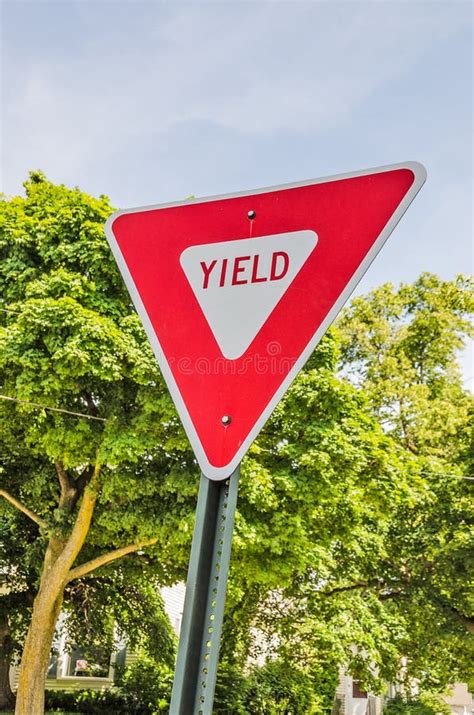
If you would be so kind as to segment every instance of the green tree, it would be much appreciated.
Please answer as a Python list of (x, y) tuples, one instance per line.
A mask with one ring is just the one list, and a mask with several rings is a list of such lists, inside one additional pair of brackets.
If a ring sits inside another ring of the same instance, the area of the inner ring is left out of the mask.
[[(318, 349), (252, 449), (247, 464), (254, 478), (241, 486), (247, 500), (239, 505), (236, 546), (241, 532), (253, 540), (253, 551), (260, 551), (261, 574), (249, 574), (246, 541), (241, 564), (234, 550), (234, 566), (241, 576), (233, 578), (224, 652), (229, 661), (238, 656), (243, 664), (249, 654), (273, 643), (273, 655), (314, 673), (314, 688), (323, 693), (316, 674), (341, 664), (373, 691), (383, 690), (385, 680), (418, 678), (426, 688), (443, 689), (450, 681), (472, 677), (473, 641), (472, 545), (473, 516), (470, 480), (461, 477), (472, 475), (472, 396), (463, 389), (456, 354), (471, 331), (472, 287), (462, 276), (449, 283), (425, 274), (412, 286), (402, 286), (399, 292), (387, 286), (353, 302)], [(400, 402), (409, 408), (409, 441), (400, 416)], [(276, 558), (288, 548), (284, 569)], [(279, 581), (272, 572), (274, 564), (279, 570)], [(252, 637), (252, 627), (261, 637)]]
[[(17, 509), (18, 530), (30, 519), (30, 536), (22, 554), (32, 571), (24, 575), (33, 606), (22, 657), (17, 712), (42, 709), (43, 679), (57, 617), (77, 582), (94, 578), (116, 559), (135, 553), (134, 560), (151, 565), (157, 580), (166, 584), (183, 577), (187, 559), (197, 484), (195, 463), (143, 332), (103, 236), (103, 224), (111, 209), (105, 197), (95, 199), (80, 192), (52, 184), (36, 172), (25, 185), (27, 195), (0, 204), (1, 291), (3, 300), (0, 334), (0, 392), (18, 401), (0, 401), (1, 438), (4, 450), (2, 482), (3, 510)], [(254, 445), (244, 466), (234, 552), (234, 568), (229, 603), (231, 609), (248, 593), (258, 594), (257, 603), (306, 572), (315, 555), (323, 561), (330, 541), (351, 532), (346, 522), (335, 515), (346, 508), (342, 486), (334, 491), (332, 477), (342, 469), (346, 480), (365, 468), (372, 439), (376, 442), (384, 436), (369, 417), (357, 390), (335, 377), (337, 341), (327, 338), (258, 443)], [(251, 621), (240, 608), (238, 632), (250, 643)], [(241, 662), (246, 652), (240, 636), (232, 640)], [(12, 544), (10, 578), (18, 555)], [(298, 461), (291, 450), (302, 448), (303, 457)]]
[(421, 695), (415, 699), (404, 699), (397, 697), (390, 701), (384, 710), (389, 715), (450, 715), (451, 709), (447, 703), (437, 696), (427, 693)]
[[(68, 585), (127, 555), (145, 551), (156, 563), (161, 582), (170, 582), (182, 575), (186, 550), (179, 547), (189, 541), (190, 509), (176, 504), (165, 486), (170, 474), (177, 470), (182, 475), (195, 466), (138, 319), (134, 313), (103, 236), (103, 224), (111, 210), (106, 198), (94, 199), (78, 191), (51, 184), (36, 172), (25, 185), (27, 198), (16, 198), (0, 204), (0, 290), (3, 300), (0, 330), (0, 393), (24, 402), (0, 401), (0, 429), (4, 450), (1, 495), (5, 498), (4, 507), (15, 507), (34, 523), (38, 533), (26, 550), (40, 576), (33, 588), (34, 599), (27, 635), (23, 648), (17, 702), (17, 713), (41, 712), (43, 705), (43, 680), (56, 623)], [(8, 455), (12, 444), (20, 454), (12, 461)], [(39, 403), (55, 409), (39, 409), (30, 403)], [(190, 496), (196, 485), (189, 480)]]
[[(472, 677), (473, 647), (473, 584), (472, 431), (472, 396), (464, 390), (455, 355), (471, 332), (470, 317), (473, 307), (472, 284), (462, 276), (450, 282), (425, 274), (411, 286), (384, 286), (366, 297), (356, 298), (340, 319), (332, 337), (342, 346), (338, 360), (345, 410), (335, 418), (341, 432), (330, 431), (330, 452), (325, 443), (324, 420), (339, 407), (333, 393), (325, 404), (321, 372), (303, 375), (281, 408), (280, 451), (291, 458), (290, 464), (280, 461), (279, 467), (287, 474), (292, 467), (302, 480), (305, 470), (313, 473), (315, 489), (320, 478), (331, 480), (333, 487), (329, 502), (319, 501), (327, 518), (331, 513), (335, 519), (328, 529), (319, 514), (319, 529), (314, 531), (314, 547), (305, 572), (298, 574), (271, 599), (252, 606), (254, 620), (266, 623), (267, 640), (276, 636), (280, 656), (319, 665), (334, 658), (373, 690), (381, 690), (384, 680), (417, 678), (426, 688), (443, 689), (450, 681)], [(340, 427), (355, 415), (352, 432), (344, 444)], [(322, 476), (317, 472), (325, 447), (328, 451)], [(320, 411), (315, 420), (308, 419), (316, 403)], [(349, 399), (360, 401), (358, 411), (351, 409)], [(381, 426), (378, 434), (370, 423), (374, 418)], [(339, 520), (350, 526), (343, 535)]]
[(466, 455), (470, 410), (472, 415), (472, 396), (463, 389), (457, 354), (464, 346), (466, 338), (473, 335), (472, 315), (474, 310), (473, 282), (469, 277), (459, 276), (453, 281), (445, 281), (432, 274), (425, 273), (411, 285), (403, 285), (397, 290), (390, 284), (385, 284), (367, 296), (355, 298), (338, 323), (343, 341), (341, 362), (346, 374), (368, 394), (373, 412), (386, 430), (408, 450), (426, 457), (437, 457), (445, 464), (458, 463)]

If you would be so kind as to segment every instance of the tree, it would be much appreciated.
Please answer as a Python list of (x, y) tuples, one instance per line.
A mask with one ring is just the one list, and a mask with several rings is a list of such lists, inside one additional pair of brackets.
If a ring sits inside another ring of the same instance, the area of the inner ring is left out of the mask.
[(459, 276), (453, 281), (444, 281), (434, 275), (426, 273), (411, 285), (403, 285), (397, 290), (390, 284), (385, 284), (365, 297), (356, 298), (345, 312), (338, 323), (343, 341), (341, 362), (349, 378), (367, 392), (373, 412), (385, 429), (410, 452), (428, 457), (439, 458), (443, 464), (458, 463), (466, 449), (467, 430), (473, 397), (463, 389), (457, 355), (465, 343), (466, 338), (473, 335), (472, 315), (474, 308), (473, 282), (469, 277)]
[[(0, 331), (0, 393), (17, 401), (0, 400), (0, 429), (4, 450), (1, 494), (10, 508), (15, 506), (38, 530), (30, 548), (42, 562), (34, 592), (31, 618), (22, 654), (17, 702), (17, 713), (42, 712), (44, 678), (56, 622), (68, 585), (128, 554), (146, 551), (155, 561), (163, 583), (182, 574), (185, 556), (179, 547), (189, 539), (189, 508), (169, 510), (166, 480), (178, 466), (181, 476), (193, 467), (192, 457), (137, 317), (132, 309), (103, 237), (103, 224), (111, 209), (105, 197), (98, 199), (50, 183), (38, 172), (25, 184), (26, 197), (2, 202), (0, 209), (0, 250), (2, 257), (0, 290), (4, 300)], [(18, 445), (16, 460), (9, 459), (10, 445)], [(148, 461), (136, 464), (144, 454)], [(196, 487), (190, 481), (189, 494)]]
[[(472, 470), (472, 397), (462, 387), (456, 354), (471, 329), (468, 318), (473, 306), (470, 282), (461, 277), (449, 283), (425, 274), (412, 286), (404, 286), (397, 292), (387, 285), (365, 298), (356, 299), (321, 345), (254, 446), (247, 464), (253, 468), (252, 492), (246, 497), (255, 511), (241, 501), (236, 530), (254, 534), (254, 550), (261, 550), (263, 573), (245, 581), (248, 569), (234, 552), (234, 565), (244, 585), (237, 591), (237, 578), (231, 580), (232, 618), (225, 623), (224, 655), (229, 662), (239, 656), (242, 662), (263, 642), (266, 653), (312, 672), (314, 687), (318, 689), (318, 673), (341, 665), (376, 693), (384, 689), (384, 681), (416, 678), (427, 688), (443, 689), (450, 681), (469, 678), (473, 656), (473, 595), (466, 585), (472, 582), (472, 502), (470, 497)], [(287, 549), (292, 537), (295, 541), (276, 589), (269, 586), (276, 555)], [(408, 410), (400, 420), (400, 400)]]
[[(307, 560), (307, 568), (270, 599), (252, 603), (253, 617), (265, 623), (267, 639), (277, 641), (280, 656), (318, 666), (333, 659), (377, 692), (383, 687), (383, 680), (416, 679), (427, 688), (443, 689), (450, 681), (470, 678), (474, 653), (473, 632), (472, 551), (472, 413), (473, 397), (463, 389), (455, 355), (471, 331), (469, 317), (473, 307), (472, 286), (463, 276), (450, 283), (425, 274), (413, 286), (383, 287), (364, 298), (356, 298), (340, 319), (332, 337), (341, 344), (339, 367), (347, 395), (353, 398), (350, 386), (357, 387), (357, 397), (366, 407), (365, 415), (359, 411), (351, 439), (337, 448), (331, 433), (331, 447), (338, 452), (327, 459), (327, 476), (335, 486), (326, 510), (350, 522), (350, 530), (342, 536), (333, 523), (326, 544), (324, 526), (313, 536), (317, 554)], [(306, 418), (316, 402), (325, 416), (338, 407), (333, 397), (326, 405), (321, 387), (307, 373), (288, 397), (280, 413), (281, 451), (291, 458), (291, 465), (279, 462), (286, 474), (293, 467), (301, 478), (305, 470), (317, 472), (325, 443), (320, 414), (314, 422)], [(372, 417), (384, 427), (381, 435), (368, 426)], [(365, 419), (365, 446), (360, 456), (357, 452)], [(351, 472), (341, 462), (341, 454), (352, 461)], [(288, 431), (288, 415), (300, 429)], [(337, 424), (347, 423), (347, 415), (339, 414)], [(319, 446), (311, 450), (311, 439)]]
[[(0, 206), (1, 291), (3, 298), (0, 333), (0, 393), (10, 399), (0, 399), (0, 438), (2, 446), (2, 509), (12, 526), (6, 566), (10, 590), (16, 577), (15, 593), (21, 601), (9, 618), (29, 626), (22, 652), (17, 712), (42, 711), (43, 681), (57, 617), (82, 582), (94, 579), (97, 590), (117, 559), (132, 554), (160, 583), (171, 583), (185, 576), (197, 486), (195, 462), (137, 317), (120, 278), (103, 235), (103, 224), (111, 209), (106, 198), (95, 199), (80, 192), (52, 184), (35, 172), (26, 183), (26, 197), (4, 201)], [(235, 569), (233, 592), (241, 595), (245, 589), (267, 593), (306, 567), (305, 547), (312, 537), (304, 524), (321, 494), (313, 488), (309, 471), (296, 489), (298, 475), (273, 468), (280, 458), (277, 433), (272, 425), (261, 446), (255, 445), (244, 468), (235, 551), (236, 563), (244, 565), (241, 576)], [(311, 371), (322, 370), (329, 385), (328, 395), (339, 390), (339, 382), (331, 377), (334, 364), (332, 343), (328, 340), (312, 361)], [(320, 430), (347, 432), (338, 427), (335, 410)], [(29, 569), (26, 574), (17, 569), (18, 551)], [(332, 486), (326, 480), (322, 494), (329, 500)], [(29, 535), (25, 541), (14, 540), (24, 529)], [(13, 623), (19, 641), (23, 632)]]
[[(125, 640), (128, 648), (145, 651), (153, 656), (161, 663), (170, 667), (174, 661), (176, 639), (159, 593), (160, 580), (148, 557), (144, 570), (144, 554), (134, 560), (127, 559), (71, 582), (65, 588), (60, 631), (56, 631), (55, 640), (65, 633), (70, 648), (79, 643), (87, 648), (103, 650), (109, 653)], [(31, 610), (39, 574), (40, 554), (34, 531), (35, 525), (19, 512), (9, 508), (5, 513), (0, 534), (0, 550), (2, 554), (2, 592), (0, 596), (0, 617), (7, 646), (2, 654), (0, 672), (5, 675), (0, 691), (0, 709), (12, 710), (13, 698), (9, 684), (9, 667), (15, 656), (20, 654), (31, 615)]]

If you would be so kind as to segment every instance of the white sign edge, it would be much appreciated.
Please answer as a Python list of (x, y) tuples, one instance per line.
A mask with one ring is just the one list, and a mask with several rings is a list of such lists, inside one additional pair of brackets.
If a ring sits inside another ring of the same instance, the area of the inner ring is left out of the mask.
[[(334, 320), (362, 278), (425, 182), (427, 175), (426, 169), (421, 163), (410, 161), (309, 180), (246, 191), (167, 203), (119, 210), (112, 213), (103, 227), (108, 242), (146, 333), (198, 463), (204, 475), (211, 480), (218, 481), (226, 479), (234, 472), (263, 426)], [(253, 196), (268, 192), (313, 185), (397, 170), (408, 169), (414, 174), (414, 182), (368, 252), (333, 306), (267, 405), (231, 461), (223, 467), (215, 467), (209, 462), (161, 346), (127, 265), (113, 233), (112, 226), (115, 220), (121, 215), (227, 199), (248, 196)]]

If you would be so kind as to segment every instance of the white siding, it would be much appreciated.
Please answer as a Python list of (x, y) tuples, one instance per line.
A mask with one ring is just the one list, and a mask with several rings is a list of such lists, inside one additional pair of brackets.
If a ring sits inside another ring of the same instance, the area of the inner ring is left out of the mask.
[(463, 683), (456, 683), (453, 687), (450, 695), (443, 698), (449, 705), (453, 714), (454, 715), (471, 715), (474, 711), (473, 695), (469, 692), (467, 684)]
[(160, 590), (164, 601), (165, 609), (174, 630), (179, 636), (183, 612), (185, 592), (185, 583), (179, 583), (169, 587), (164, 587)]

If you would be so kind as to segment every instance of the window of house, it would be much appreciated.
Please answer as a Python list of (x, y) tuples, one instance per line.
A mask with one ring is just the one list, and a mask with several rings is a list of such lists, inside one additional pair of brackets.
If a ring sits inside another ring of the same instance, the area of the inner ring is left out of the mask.
[(57, 676), (58, 657), (56, 654), (52, 653), (50, 656), (48, 664), (47, 674), (46, 678), (56, 678)]
[(354, 680), (353, 679), (352, 686), (352, 697), (355, 698), (367, 699), (368, 695), (367, 691), (361, 689), (358, 681)]
[(111, 655), (109, 649), (95, 647), (89, 648), (85, 648), (81, 646), (73, 646), (71, 650), (66, 655), (63, 673), (64, 676), (105, 678), (109, 677)]
[[(71, 678), (100, 678), (113, 679), (116, 666), (125, 666), (125, 642), (122, 638), (118, 638), (113, 645), (108, 647), (92, 646), (81, 644), (70, 645), (65, 626), (63, 613), (61, 614), (55, 635), (48, 665), (47, 677), (51, 679)], [(83, 687), (88, 687), (86, 682)]]

